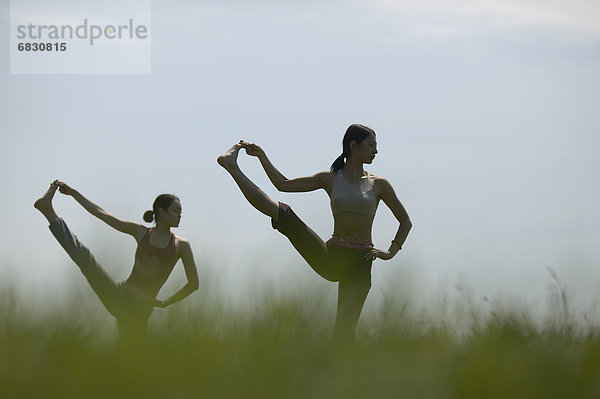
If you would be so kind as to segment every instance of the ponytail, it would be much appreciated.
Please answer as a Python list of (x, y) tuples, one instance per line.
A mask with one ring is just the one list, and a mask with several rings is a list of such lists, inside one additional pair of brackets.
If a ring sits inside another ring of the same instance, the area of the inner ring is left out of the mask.
[(342, 169), (345, 163), (344, 160), (346, 157), (346, 156), (343, 152), (332, 164), (330, 168), (331, 172), (334, 172), (338, 170)]
[(154, 211), (150, 210), (147, 210), (143, 215), (143, 220), (148, 223), (151, 223), (154, 219)]

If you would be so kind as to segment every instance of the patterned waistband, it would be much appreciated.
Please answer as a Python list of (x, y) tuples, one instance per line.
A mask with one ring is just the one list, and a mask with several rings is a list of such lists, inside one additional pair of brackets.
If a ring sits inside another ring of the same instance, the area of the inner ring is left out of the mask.
[(333, 244), (349, 248), (358, 249), (368, 249), (374, 247), (373, 243), (368, 240), (361, 239), (353, 236), (337, 236), (333, 235), (327, 242)]

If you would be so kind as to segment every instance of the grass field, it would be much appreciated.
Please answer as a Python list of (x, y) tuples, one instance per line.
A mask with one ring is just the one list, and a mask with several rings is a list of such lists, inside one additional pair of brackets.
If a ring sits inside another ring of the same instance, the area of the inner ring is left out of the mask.
[(51, 314), (41, 315), (17, 301), (7, 288), (0, 294), (0, 398), (363, 398), (600, 398), (600, 339), (596, 327), (577, 325), (567, 313), (565, 293), (558, 290), (554, 299), (555, 311), (542, 322), (532, 322), (525, 312), (494, 308), (486, 313), (474, 312), (471, 316), (453, 319), (451, 309), (443, 316), (411, 316), (393, 303), (383, 309), (378, 325), (360, 329), (356, 342), (330, 344), (329, 331), (317, 309), (308, 309), (302, 299), (272, 298), (259, 305), (261, 311), (250, 317), (218, 305), (173, 307), (159, 323), (153, 323), (145, 344), (116, 343), (106, 335), (106, 317), (82, 314), (80, 305), (73, 303)]

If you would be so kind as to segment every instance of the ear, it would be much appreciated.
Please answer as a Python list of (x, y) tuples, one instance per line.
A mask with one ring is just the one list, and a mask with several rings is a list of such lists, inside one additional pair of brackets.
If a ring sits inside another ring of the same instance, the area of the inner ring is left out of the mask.
[(162, 208), (159, 208), (159, 215), (162, 217), (164, 217), (166, 213), (166, 210)]
[(350, 143), (349, 148), (350, 146), (351, 154), (352, 152), (357, 150), (358, 146), (357, 142), (354, 140), (353, 139)]

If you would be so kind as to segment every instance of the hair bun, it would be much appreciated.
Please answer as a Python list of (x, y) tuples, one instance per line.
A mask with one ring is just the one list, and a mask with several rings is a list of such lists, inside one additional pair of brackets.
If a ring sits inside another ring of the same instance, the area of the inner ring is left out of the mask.
[(154, 211), (150, 210), (147, 210), (143, 215), (143, 220), (146, 222), (151, 223), (154, 219)]

